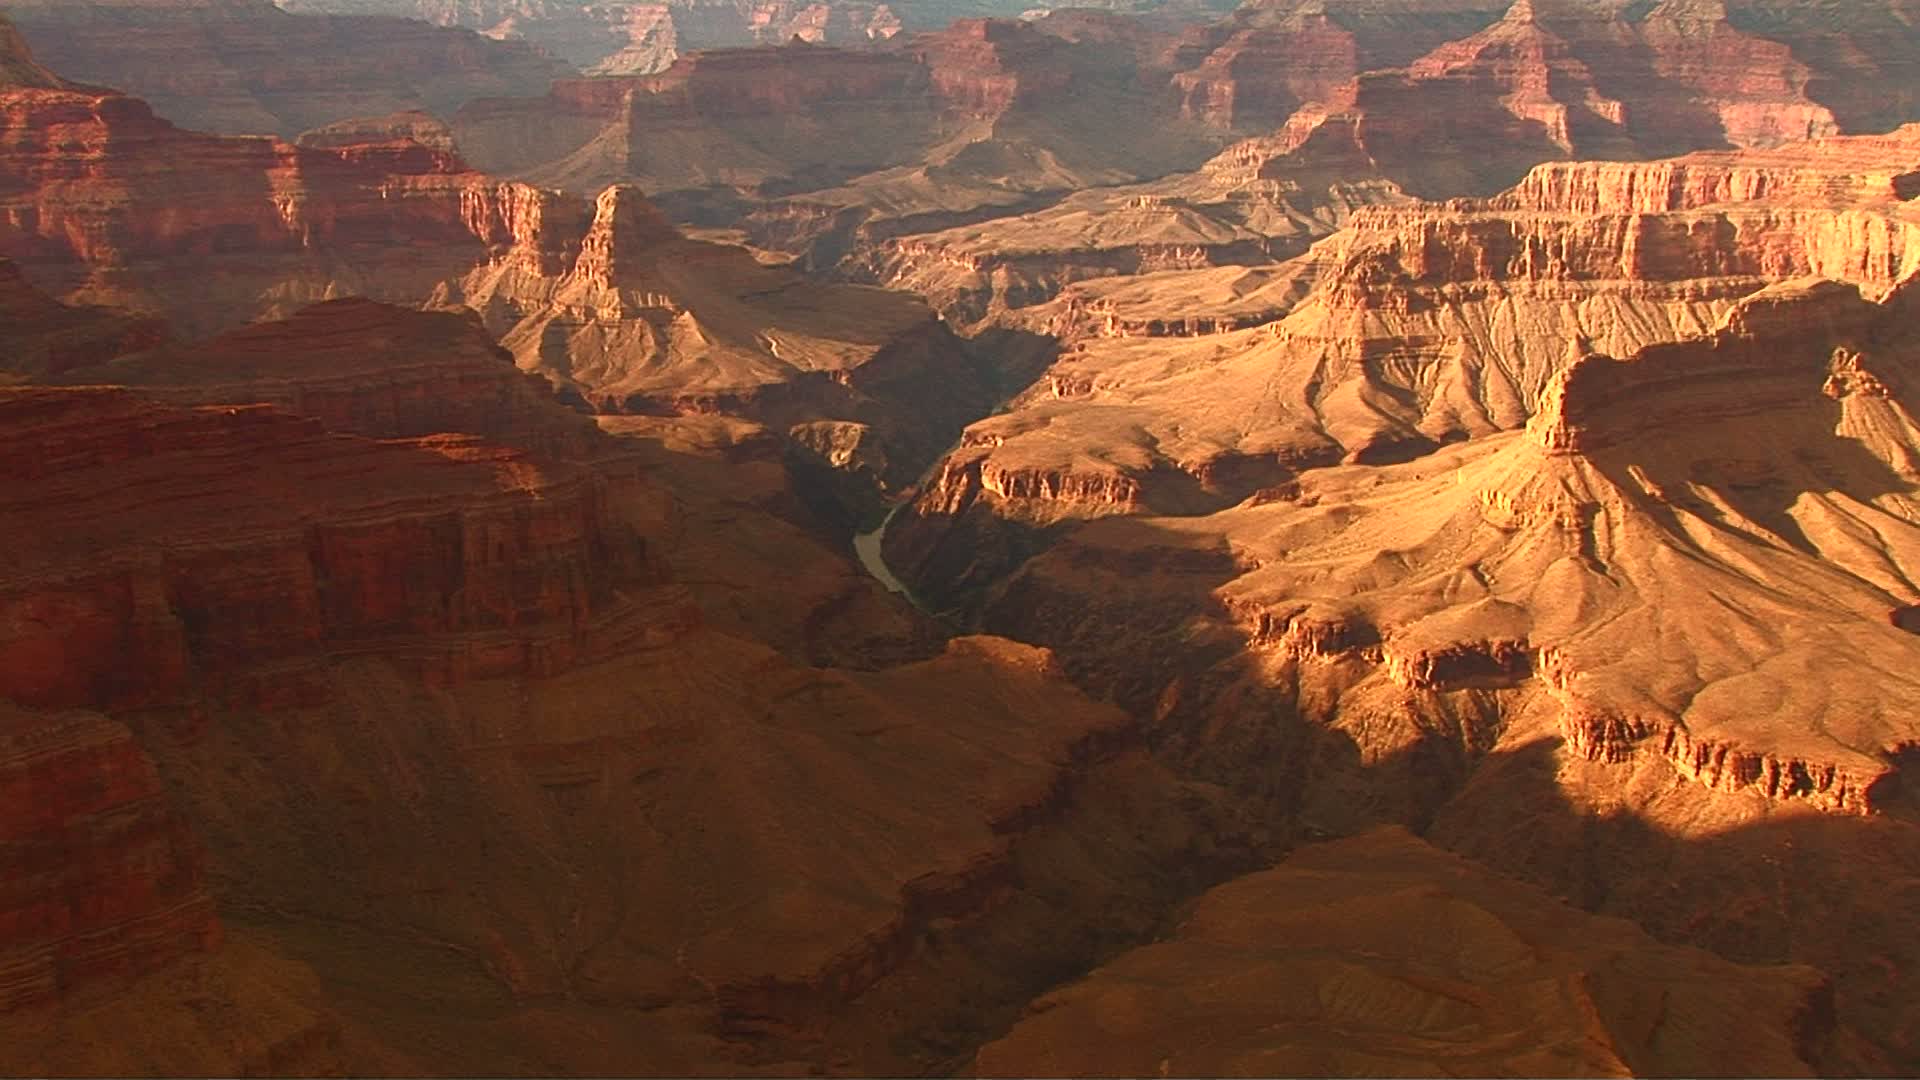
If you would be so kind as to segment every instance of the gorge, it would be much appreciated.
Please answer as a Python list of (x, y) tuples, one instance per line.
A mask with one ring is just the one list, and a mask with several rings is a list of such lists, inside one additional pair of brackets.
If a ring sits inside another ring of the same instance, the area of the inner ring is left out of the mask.
[(0, 1072), (16, 1075), (1912, 1075), (1920, 1072), (1920, 800), (1920, 281), (1920, 9), (1906, 0), (1267, 0), (1001, 11), (991, 5), (180, 0), (0, 0)]

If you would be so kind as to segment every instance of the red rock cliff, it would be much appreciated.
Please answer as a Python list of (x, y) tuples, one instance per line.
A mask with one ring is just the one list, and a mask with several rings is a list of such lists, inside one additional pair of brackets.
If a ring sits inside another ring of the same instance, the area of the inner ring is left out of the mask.
[[(580, 629), (606, 604), (612, 583), (637, 571), (638, 544), (610, 524), (596, 479), (579, 469), (535, 464), (520, 453), (453, 436), (389, 443), (324, 433), (318, 424), (261, 406), (180, 409), (154, 405), (117, 389), (0, 391), (10, 477), (0, 517), (15, 549), (0, 591), (0, 695), (34, 707), (118, 707), (189, 702), (207, 683), (241, 675), (255, 665), (307, 656), (375, 638), (547, 627)], [(510, 646), (503, 658), (510, 668), (533, 662)]]
[(220, 928), (203, 879), (205, 854), (170, 807), (155, 768), (124, 725), (87, 712), (37, 713), (0, 701), (0, 888), (0, 1012), (67, 996), (89, 983), (143, 975), (184, 954), (208, 950), (220, 941)]

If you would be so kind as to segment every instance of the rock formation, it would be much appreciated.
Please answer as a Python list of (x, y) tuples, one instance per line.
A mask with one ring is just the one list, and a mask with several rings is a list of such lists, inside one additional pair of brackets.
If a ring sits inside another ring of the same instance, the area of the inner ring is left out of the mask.
[[(1638, 11), (1595, 0), (1526, 0), (1488, 16), (1482, 4), (1405, 16), (1392, 31), (1356, 5), (1250, 8), (1219, 26), (1146, 51), (1155, 78), (1171, 78), (1186, 123), (1254, 134), (1228, 146), (1200, 168), (1142, 183), (1094, 187), (1036, 207), (983, 205), (956, 227), (887, 220), (890, 210), (859, 217), (861, 182), (831, 195), (805, 195), (747, 216), (745, 230), (758, 243), (832, 262), (857, 278), (921, 292), (957, 324), (1056, 328), (1056, 315), (1043, 306), (1068, 291), (1079, 308), (1068, 321), (1100, 321), (1111, 282), (1075, 291), (1076, 282), (1267, 262), (1292, 256), (1343, 226), (1354, 208), (1420, 196), (1490, 195), (1523, 179), (1540, 162), (1586, 159), (1637, 160), (1724, 146), (1762, 148), (1834, 134), (1837, 115), (1810, 95), (1820, 76), (1785, 43), (1756, 36), (1719, 6), (1675, 3)], [(1390, 44), (1457, 30), (1486, 14), (1481, 27), (1382, 69)], [(1235, 314), (1236, 320), (1278, 311), (1272, 305)], [(1194, 66), (1191, 53), (1225, 39)]]
[(1377, 1075), (1401, 1072), (1591, 1076), (1695, 1074), (1816, 1075), (1809, 1058), (1832, 1035), (1830, 989), (1824, 976), (1806, 967), (1741, 967), (1698, 949), (1661, 945), (1630, 924), (1590, 916), (1423, 843), (1397, 828), (1298, 850), (1279, 867), (1220, 887), (1202, 897), (1171, 939), (1124, 954), (1080, 982), (1041, 998), (1008, 1036), (984, 1048), (974, 1063), (975, 1076), (1126, 1076), (1161, 1067), (1171, 1075)]
[(319, 420), (326, 428), (386, 439), (417, 438), (448, 432), (470, 432), (558, 459), (588, 454), (596, 432), (591, 420), (559, 405), (544, 380), (516, 371), (510, 359), (471, 314), (423, 313), (362, 300), (341, 300), (305, 308), (285, 320), (256, 324), (193, 344), (143, 350), (106, 364), (70, 368), (42, 381), (78, 385), (110, 383), (138, 388), (144, 396), (181, 405), (210, 405), (240, 401), (263, 403)]
[(209, 136), (182, 130), (155, 116), (144, 101), (90, 88), (14, 88), (0, 93), (0, 170), (7, 187), (0, 199), (0, 253), (61, 298), (163, 314), (189, 337), (348, 292), (418, 302), (437, 284), (512, 244), (549, 196), (523, 185), (500, 182), (469, 169), (459, 158), (408, 139), (295, 146), (265, 138)]
[(126, 354), (156, 347), (170, 338), (165, 320), (103, 309), (77, 310), (63, 306), (29, 283), (13, 261), (0, 261), (0, 315), (6, 320), (0, 336), (8, 352), (0, 365), (0, 382), (58, 378), (76, 370), (94, 367)]
[[(1663, 163), (1542, 165), (1513, 191), (1490, 201), (1358, 209), (1343, 230), (1275, 276), (1265, 295), (1285, 316), (1245, 330), (1239, 289), (1225, 297), (1218, 335), (1142, 337), (1122, 322), (1081, 324), (1095, 334), (1068, 351), (1008, 412), (973, 425), (888, 541), (903, 566), (922, 564), (929, 595), (987, 568), (979, 533), (1000, 520), (1045, 527), (1063, 518), (1114, 513), (1188, 513), (1222, 508), (1311, 467), (1340, 460), (1376, 464), (1425, 453), (1446, 442), (1521, 427), (1537, 412), (1555, 375), (1587, 348), (1625, 355), (1646, 345), (1706, 332), (1740, 299), (1772, 281), (1814, 274), (1883, 290), (1914, 271), (1906, 176), (1920, 153), (1913, 128), (1888, 137), (1840, 138), (1777, 151), (1704, 154)], [(1137, 278), (1134, 308), (1166, 311), (1178, 302), (1189, 320), (1210, 317), (1185, 299), (1203, 272)]]
[(6, 8), (44, 63), (67, 78), (112, 87), (147, 101), (167, 120), (196, 131), (293, 136), (304, 130), (356, 117), (420, 108), (445, 117), (477, 97), (541, 93), (552, 80), (572, 73), (568, 67), (523, 44), (493, 41), (466, 30), (441, 28), (394, 17), (297, 16), (284, 13), (267, 0), (10, 0)]
[[(987, 534), (1022, 569), (988, 594), (978, 625), (1055, 647), (1082, 682), (1157, 718), (1164, 744), (1203, 770), (1282, 802), (1314, 827), (1339, 834), (1379, 820), (1441, 821), (1442, 842), (1683, 939), (1744, 959), (1793, 960), (1835, 972), (1838, 1014), (1870, 1042), (1864, 1061), (1911, 1061), (1908, 994), (1879, 988), (1919, 944), (1903, 931), (1864, 941), (1856, 928), (1884, 924), (1894, 902), (1860, 882), (1882, 871), (1852, 868), (1866, 846), (1907, 867), (1920, 852), (1905, 809), (1915, 638), (1899, 626), (1920, 544), (1920, 432), (1912, 423), (1911, 283), (1875, 302), (1853, 285), (1808, 280), (1769, 288), (1732, 306), (1709, 336), (1645, 348), (1624, 361), (1585, 354), (1552, 376), (1525, 431), (1478, 435), (1403, 463), (1315, 467), (1210, 516), (1105, 520), (1062, 531), (1039, 556), (1029, 530)], [(1792, 874), (1836, 877), (1821, 893), (1850, 931), (1822, 934), (1797, 917), (1765, 915), (1781, 879), (1771, 872), (1732, 877), (1699, 905), (1649, 863), (1602, 870), (1578, 820), (1609, 815), (1605, 843), (1627, 849), (1649, 828), (1672, 838), (1659, 850), (1704, 875), (1768, 844), (1765, 838), (1711, 840), (1719, 832), (1770, 827), (1813, 837)], [(1552, 823), (1509, 857), (1505, 837), (1536, 813)], [(1015, 495), (1096, 498), (1063, 488)], [(1097, 496), (1124, 505), (1128, 490)]]
[[(987, 410), (996, 396), (999, 372), (975, 360), (922, 303), (870, 287), (819, 285), (784, 267), (762, 265), (743, 249), (686, 239), (634, 187), (618, 186), (601, 193), (584, 233), (554, 236), (566, 224), (543, 220), (547, 230), (435, 296), (437, 305), (463, 305), (478, 312), (525, 370), (544, 374), (563, 394), (603, 412), (723, 413), (754, 418), (785, 431), (835, 467), (862, 471), (891, 486), (910, 484), (967, 420)], [(540, 251), (569, 253), (545, 267)]]
[[(0, 22), (0, 974), (0, 1074), (602, 1074), (1392, 1072), (1907, 1074), (1920, 1062), (1916, 724), (1920, 661), (1920, 286), (1912, 231), (1920, 162), (1907, 85), (1864, 85), (1914, 53), (1904, 0), (1791, 5), (1765, 0), (1264, 0), (1218, 22), (1076, 10), (835, 44), (683, 52), (665, 70), (515, 89), (440, 115), (382, 91), (280, 137), (198, 135), (40, 61)], [(593, 41), (611, 67), (653, 68), (706, 16), (829, 38), (853, 6), (487, 3), (414, 10), (505, 36)], [(273, 97), (212, 91), (273, 51), (235, 26), (319, 24), (235, 0), (166, 0), (184, 76), (212, 106)], [(459, 34), (393, 22), (394, 49), (466, 41), (471, 73), (503, 54)]]
[[(546, 374), (572, 398), (613, 410), (745, 411), (790, 430), (835, 461), (903, 485), (996, 395), (992, 373), (980, 371), (922, 304), (871, 289), (814, 285), (735, 248), (684, 239), (631, 188), (611, 189), (595, 211), (581, 200), (476, 173), (444, 148), (443, 132), (415, 116), (309, 132), (300, 145), (186, 133), (152, 116), (139, 101), (89, 89), (15, 89), (4, 98), (15, 137), (2, 168), (17, 184), (0, 248), (67, 298), (161, 311), (187, 336), (261, 315), (284, 315), (303, 301), (356, 292), (396, 301), (472, 305), (529, 370)], [(9, 366), (30, 372), (87, 365), (58, 342)], [(948, 413), (928, 426), (905, 398), (928, 395), (952, 403)], [(177, 357), (166, 356), (115, 381), (184, 370)], [(310, 383), (303, 404), (274, 393), (260, 398), (326, 414)], [(358, 357), (342, 371), (391, 371), (384, 358)], [(311, 320), (289, 332), (324, 342), (326, 331)], [(386, 435), (473, 429), (468, 418), (442, 427)]]
[[(852, 1009), (862, 989), (940, 963), (924, 942), (967, 933), (1027, 887), (1015, 869), (1030, 835), (1070, 827), (1076, 787), (1130, 752), (1127, 717), (1078, 695), (1044, 651), (988, 637), (940, 642), (807, 529), (778, 516), (791, 485), (780, 456), (736, 425), (731, 447), (704, 455), (701, 419), (615, 418), (592, 434), (485, 340), (474, 317), (343, 300), (187, 348), (104, 349), (84, 365), (22, 376), (127, 385), (0, 388), (9, 453), (0, 529), (11, 545), (0, 593), (0, 693), (21, 792), (72, 788), (95, 802), (39, 798), (4, 816), (32, 873), (11, 875), (0, 942), (8, 992), (0, 1062), (20, 1071), (409, 1071), (428, 1060), (463, 1067), (730, 1072), (808, 1050), (808, 1031), (844, 1024), (874, 1072), (906, 1068), (883, 1023)], [(24, 297), (10, 335), (29, 341), (90, 324), (109, 342), (115, 317)], [(417, 970), (441, 972), (441, 1002), (398, 1015), (351, 973), (361, 964), (379, 986)], [(617, 276), (631, 251), (609, 236), (583, 244), (587, 270)], [(504, 1005), (488, 1034), (471, 1033), (466, 993)], [(174, 1007), (188, 985), (221, 1011), (201, 1019)], [(222, 946), (208, 896), (245, 918)], [(814, 654), (858, 656), (863, 670), (812, 667)], [(913, 1006), (935, 1017), (947, 995)]]
[(538, 0), (283, 0), (281, 7), (292, 12), (370, 15), (402, 15), (445, 26), (463, 26), (496, 39), (529, 42), (587, 72), (609, 75), (647, 75), (666, 70), (680, 56), (693, 51), (783, 44), (795, 38), (818, 44), (854, 45), (886, 40), (902, 30), (904, 15), (918, 29), (932, 29), (946, 20), (938, 12), (946, 5), (858, 0), (803, 4), (785, 0), (731, 0), (725, 3), (649, 2), (584, 3)]
[[(844, 231), (841, 212), (892, 219), (963, 213), (1050, 192), (1152, 176), (1197, 165), (1219, 144), (1218, 135), (1179, 123), (1155, 61), (1076, 31), (1083, 23), (974, 19), (935, 33), (900, 38), (879, 51), (792, 44), (777, 48), (691, 53), (657, 76), (557, 84), (544, 99), (484, 101), (465, 108), (454, 124), (461, 145), (482, 167), (585, 193), (632, 181), (659, 197), (672, 196), (696, 215), (713, 186), (739, 189), (759, 199), (808, 192), (783, 212), (789, 227), (797, 215), (825, 219), (830, 231)], [(1090, 139), (1115, 108), (1158, 120)], [(818, 227), (803, 235), (808, 244), (821, 239)]]
[(142, 975), (181, 955), (211, 949), (219, 942), (219, 928), (204, 878), (204, 854), (183, 822), (170, 811), (158, 774), (125, 727), (94, 714), (36, 715), (9, 705), (0, 710), (0, 774), (6, 777), (5, 838), (11, 872), (0, 900), (0, 924), (8, 928), (0, 946), (0, 1011), (9, 1011), (73, 993), (78, 986), (101, 979)]

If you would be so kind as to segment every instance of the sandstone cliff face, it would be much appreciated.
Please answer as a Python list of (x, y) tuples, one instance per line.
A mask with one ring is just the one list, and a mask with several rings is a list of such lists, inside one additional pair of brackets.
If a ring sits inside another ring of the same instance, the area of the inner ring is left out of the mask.
[[(1582, 0), (1527, 0), (1488, 12), (1485, 5), (1405, 15), (1400, 34), (1441, 25), (1465, 32), (1387, 71), (1379, 66), (1387, 30), (1370, 23), (1381, 15), (1342, 6), (1252, 10), (1165, 47), (1140, 69), (1172, 80), (1185, 124), (1265, 132), (1234, 143), (1198, 169), (1148, 183), (1083, 191), (1034, 211), (1011, 205), (945, 230), (847, 223), (861, 197), (853, 184), (842, 198), (794, 200), (791, 214), (762, 213), (746, 226), (755, 241), (838, 264), (857, 278), (919, 291), (961, 326), (1097, 326), (1103, 285), (1073, 294), (1085, 310), (1061, 316), (1040, 308), (1081, 282), (1285, 259), (1342, 227), (1356, 207), (1402, 202), (1405, 196), (1489, 195), (1523, 180), (1537, 163), (1569, 159), (1635, 160), (1709, 147), (1770, 147), (1833, 134), (1840, 128), (1832, 113), (1808, 95), (1816, 73), (1785, 44), (1736, 28), (1728, 11), (1697, 4), (1657, 5), (1648, 10)], [(976, 59), (965, 68), (990, 73), (993, 65)], [(1754, 159), (1756, 169), (1797, 167)], [(1195, 64), (1194, 51), (1218, 45)], [(1136, 324), (1169, 320), (1144, 314)]]
[[(410, 445), (328, 436), (316, 424), (259, 406), (179, 410), (150, 405), (120, 390), (9, 390), (9, 435), (17, 441), (8, 513), (19, 556), (3, 592), (12, 631), (0, 645), (0, 689), (16, 702), (50, 708), (188, 704), (213, 683), (242, 693), (251, 668), (382, 635), (509, 630), (523, 626), (584, 627), (605, 602), (612, 582), (632, 567), (633, 541), (618, 540), (593, 477), (455, 436)], [(508, 640), (483, 651), (462, 643), (445, 660), (523, 668), (543, 663), (543, 647)], [(156, 517), (128, 543), (138, 512), (107, 507), (111, 491), (144, 505), (165, 504), (168, 491), (203, 508)], [(251, 479), (226, 477), (240, 459), (254, 463)], [(84, 506), (66, 506), (69, 491), (97, 491)], [(245, 512), (215, 510), (210, 494)]]
[[(1038, 21), (968, 19), (939, 32), (902, 37), (877, 50), (805, 46), (692, 53), (658, 76), (558, 85), (546, 99), (476, 102), (455, 121), (461, 145), (482, 166), (585, 193), (630, 180), (656, 195), (678, 192), (691, 214), (736, 216), (742, 207), (703, 203), (714, 184), (739, 189), (752, 204), (803, 190), (808, 204), (847, 205), (876, 218), (963, 214), (1025, 195), (1116, 183), (1193, 167), (1217, 149), (1221, 136), (1182, 120), (1165, 90), (1169, 71), (1154, 49), (1105, 32), (1089, 18)], [(1118, 109), (1143, 120), (1113, 132), (1104, 123)]]
[(218, 946), (221, 932), (205, 879), (205, 854), (169, 804), (155, 768), (124, 726), (92, 713), (39, 714), (0, 704), (0, 773), (7, 795), (0, 814), (0, 849), (8, 852), (6, 884), (0, 892), (0, 1014), (60, 998), (103, 980), (132, 980), (183, 956)]
[[(946, 971), (928, 936), (1003, 935), (1080, 955), (1033, 920), (999, 921), (1002, 905), (1026, 911), (1031, 838), (1075, 827), (1077, 790), (1131, 744), (1125, 715), (1080, 697), (1046, 652), (991, 638), (941, 644), (806, 528), (777, 516), (793, 499), (776, 440), (727, 418), (630, 418), (585, 441), (466, 316), (336, 302), (183, 349), (144, 349), (63, 372), (70, 380), (117, 378), (136, 389), (34, 386), (0, 391), (11, 448), (0, 531), (11, 545), (0, 595), (0, 697), (20, 709), (32, 753), (26, 781), (98, 790), (94, 774), (141, 776), (128, 761), (154, 761), (167, 793), (138, 819), (184, 846), (176, 867), (141, 847), (129, 856), (91, 823), (33, 841), (50, 872), (15, 877), (8, 991), (20, 990), (0, 1059), (22, 1071), (398, 1071), (419, 1052), (466, 1069), (504, 1060), (685, 1073), (821, 1054), (809, 1041), (832, 1025), (877, 1073), (926, 1062), (892, 1043), (899, 1031), (933, 1031), (952, 994), (920, 992), (904, 1016), (868, 1017), (852, 1004), (872, 984)], [(576, 269), (602, 283), (625, 280), (651, 245), (627, 243), (644, 203), (617, 192), (602, 223), (577, 244)], [(208, 952), (185, 923), (152, 914), (171, 889), (240, 912), (234, 941)], [(401, 1011), (363, 988), (433, 970), (449, 1002)], [(125, 897), (72, 946), (55, 918), (82, 894)], [(103, 756), (63, 734), (71, 708), (107, 712), (94, 726), (133, 747)], [(420, 435), (454, 425), (542, 446), (544, 457), (463, 434)], [(45, 978), (48, 947), (77, 957), (70, 984)], [(186, 986), (218, 1007), (199, 1019), (171, 1006)], [(40, 299), (36, 309), (79, 327), (101, 317)], [(814, 654), (858, 658), (870, 670), (816, 669)], [(1170, 868), (1202, 866), (1175, 841), (1157, 856)], [(692, 446), (709, 435), (733, 445), (711, 459)], [(532, 243), (516, 265), (537, 274), (544, 249)], [(1044, 977), (1010, 967), (1016, 987)]]
[[(1720, 829), (1772, 828), (1819, 837), (1795, 873), (1822, 871), (1849, 881), (1830, 895), (1847, 926), (1880, 925), (1889, 908), (1880, 894), (1841, 898), (1873, 872), (1848, 870), (1861, 845), (1887, 845), (1890, 862), (1909, 866), (1919, 848), (1904, 821), (1914, 639), (1887, 612), (1910, 602), (1919, 476), (1912, 411), (1911, 284), (1876, 303), (1846, 284), (1803, 283), (1767, 290), (1736, 305), (1710, 337), (1650, 347), (1624, 361), (1589, 355), (1554, 379), (1526, 432), (1477, 437), (1400, 465), (1316, 468), (1224, 512), (1202, 517), (1105, 520), (1075, 527), (995, 592), (979, 624), (1054, 646), (1082, 682), (1154, 716), (1173, 752), (1336, 833), (1376, 819), (1442, 820), (1445, 843), (1734, 957), (1809, 962), (1838, 973), (1838, 1010), (1892, 1060), (1911, 1060), (1904, 990), (1886, 991), (1874, 954), (1908, 955), (1918, 944), (1903, 930), (1872, 940), (1818, 932), (1797, 917), (1759, 914), (1779, 886), (1774, 874), (1736, 876), (1699, 905), (1646, 864), (1600, 870), (1578, 824), (1553, 825), (1521, 855), (1499, 856), (1502, 834), (1534, 816), (1620, 815), (1601, 831), (1624, 851), (1649, 829), (1671, 836), (1661, 857), (1721, 873), (1768, 839), (1708, 841)], [(1277, 775), (1234, 763), (1285, 749)], [(1526, 809), (1500, 803), (1522, 789)]]
[[(965, 420), (986, 410), (995, 394), (995, 372), (974, 359), (922, 303), (874, 288), (813, 284), (789, 268), (764, 266), (742, 249), (689, 240), (677, 232), (636, 189), (622, 185), (601, 193), (585, 231), (566, 236), (564, 222), (543, 230), (529, 245), (573, 255), (546, 269), (515, 254), (482, 268), (437, 294), (435, 304), (465, 306), (480, 313), (524, 370), (543, 375), (568, 397), (601, 412), (721, 413), (750, 417), (791, 433), (799, 445), (836, 468), (862, 472), (887, 485), (909, 484)], [(840, 425), (825, 443), (823, 425)]]
[(1685, 2), (1657, 5), (1639, 17), (1619, 5), (1520, 0), (1482, 32), (1444, 44), (1399, 72), (1374, 70), (1294, 116), (1294, 142), (1344, 144), (1413, 192), (1430, 197), (1490, 193), (1514, 183), (1533, 163), (1560, 158), (1640, 158), (1720, 146), (1764, 146), (1836, 133), (1840, 129), (1832, 113), (1807, 95), (1813, 73), (1786, 45), (1747, 34), (1731, 25), (1724, 9)]
[(468, 100), (485, 96), (540, 93), (553, 80), (572, 73), (566, 66), (523, 44), (493, 41), (465, 30), (439, 28), (397, 18), (295, 16), (282, 12), (267, 0), (224, 0), (216, 5), (192, 0), (18, 0), (7, 7), (44, 64), (68, 78), (115, 88), (151, 102), (159, 114), (184, 127), (202, 131), (293, 136), (304, 130), (351, 118), (418, 108), (448, 116)]
[(559, 403), (544, 380), (516, 370), (512, 359), (471, 315), (420, 312), (361, 300), (342, 300), (306, 308), (285, 320), (256, 324), (193, 344), (142, 352), (104, 366), (78, 367), (61, 373), (57, 381), (77, 385), (111, 383), (137, 388), (144, 396), (180, 405), (211, 405), (234, 402), (262, 403), (318, 420), (327, 430), (384, 439), (408, 439), (455, 432), (476, 434), (553, 459), (588, 457), (597, 441), (593, 422)]
[(346, 292), (417, 302), (439, 281), (512, 246), (536, 225), (550, 196), (527, 186), (496, 181), (471, 170), (459, 158), (408, 139), (299, 147), (263, 138), (214, 137), (184, 131), (154, 116), (144, 102), (102, 91), (21, 88), (0, 94), (0, 173), (8, 192), (0, 198), (0, 253), (60, 297), (162, 313), (189, 337)]
[(296, 145), (324, 149), (336, 149), (392, 143), (399, 144), (410, 143), (452, 156), (458, 153), (451, 129), (441, 120), (426, 112), (410, 110), (380, 116), (351, 118), (304, 131), (294, 140)]
[[(1017, 530), (1110, 513), (1194, 513), (1221, 509), (1310, 468), (1340, 460), (1377, 464), (1419, 456), (1452, 441), (1521, 427), (1538, 411), (1555, 374), (1588, 349), (1626, 354), (1648, 345), (1706, 333), (1737, 301), (1771, 281), (1810, 275), (1855, 282), (1878, 294), (1916, 269), (1905, 176), (1914, 158), (1913, 131), (1883, 137), (1836, 138), (1778, 151), (1699, 155), (1662, 163), (1545, 165), (1511, 192), (1492, 200), (1357, 208), (1343, 229), (1288, 266), (1260, 275), (1207, 270), (1146, 275), (1106, 294), (1086, 288), (1054, 306), (1056, 326), (1086, 335), (1005, 413), (974, 424), (887, 541), (926, 596), (943, 596), (948, 582), (1006, 571), (1003, 544), (981, 542), (999, 519)], [(1181, 320), (1149, 320), (1174, 304), (1185, 312)]]
[[(47, 712), (77, 701), (135, 718), (173, 798), (212, 853), (214, 887), (228, 904), (300, 923), (378, 928), (398, 951), (453, 948), (514, 995), (593, 1001), (577, 1023), (638, 1026), (646, 1045), (627, 1067), (734, 1070), (766, 1039), (798, 1039), (872, 984), (917, 961), (930, 926), (967, 927), (1019, 892), (1012, 861), (1025, 833), (1059, 822), (1078, 780), (1126, 743), (1125, 715), (1079, 697), (1045, 652), (993, 639), (964, 639), (920, 663), (871, 673), (814, 670), (760, 643), (707, 627), (689, 592), (621, 566), (636, 553), (619, 530), (652, 517), (646, 499), (601, 500), (581, 473), (454, 437), (377, 441), (321, 433), (315, 424), (258, 407), (166, 408), (114, 389), (6, 390), (7, 429), (34, 449), (13, 452), (6, 535), (42, 538), (13, 551), (0, 617), (0, 693), (43, 710), (28, 723), (35, 748), (61, 730)], [(151, 977), (117, 1000), (131, 1009), (185, 969), (166, 963), (176, 924), (149, 921), (123, 934)], [(349, 1017), (405, 1044), (457, 1016), (395, 1021), (334, 986)], [(13, 880), (22, 911), (59, 910), (62, 880)], [(93, 873), (84, 849), (64, 840), (45, 856), (58, 875)], [(30, 962), (9, 957), (10, 982), (50, 992)], [(521, 1049), (542, 1043), (543, 1008), (524, 1013)], [(735, 553), (714, 560), (734, 574), (777, 572)], [(82, 756), (60, 767), (87, 778), (112, 763)], [(54, 1024), (81, 1025), (80, 1005), (57, 998)], [(323, 980), (345, 959), (328, 947), (315, 952)], [(19, 941), (36, 949), (48, 937), (31, 916)], [(933, 792), (967, 812), (929, 811), (921, 800)], [(115, 937), (86, 937), (108, 968)], [(147, 887), (136, 877), (115, 885), (137, 900)], [(67, 775), (30, 757), (36, 777)], [(145, 910), (100, 916), (115, 928)], [(558, 1047), (553, 1060), (594, 1061)], [(137, 866), (173, 873), (143, 854)]]

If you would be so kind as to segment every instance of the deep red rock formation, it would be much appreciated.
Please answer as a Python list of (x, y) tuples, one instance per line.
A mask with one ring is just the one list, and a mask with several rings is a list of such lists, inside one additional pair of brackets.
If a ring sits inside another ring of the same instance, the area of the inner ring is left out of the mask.
[(100, 90), (18, 89), (0, 93), (0, 252), (61, 296), (162, 312), (186, 334), (197, 334), (345, 291), (418, 301), (439, 281), (512, 246), (539, 221), (551, 196), (524, 185), (494, 181), (447, 152), (407, 140), (299, 147), (264, 138), (216, 137), (184, 131), (156, 117), (142, 101)]
[[(318, 424), (259, 405), (181, 409), (156, 406), (119, 390), (19, 389), (0, 397), (10, 443), (4, 532), (18, 541), (0, 596), (0, 695), (41, 708), (178, 705), (255, 667), (383, 636), (550, 627), (579, 631), (605, 606), (613, 583), (637, 572), (638, 546), (611, 521), (595, 478), (578, 469), (536, 464), (519, 453), (455, 435), (388, 443), (324, 433)], [(504, 643), (492, 660), (517, 671), (546, 663), (533, 645)]]
[(1257, 131), (1280, 126), (1303, 105), (1326, 101), (1360, 74), (1364, 60), (1354, 35), (1327, 15), (1302, 14), (1275, 26), (1258, 26), (1235, 30), (1193, 69), (1177, 73), (1173, 80), (1184, 114), (1237, 131)]
[(423, 312), (361, 300), (341, 300), (306, 308), (285, 320), (256, 324), (187, 346), (159, 349), (109, 366), (71, 370), (60, 381), (72, 384), (111, 382), (137, 388), (146, 396), (181, 405), (262, 403), (318, 420), (329, 431), (386, 439), (418, 438), (443, 433), (472, 433), (555, 460), (586, 457), (597, 440), (592, 421), (557, 403), (545, 380), (522, 372), (471, 313)]
[(154, 766), (124, 725), (89, 712), (37, 713), (0, 701), (0, 862), (7, 872), (0, 876), (0, 1013), (70, 996), (101, 981), (127, 981), (157, 970), (180, 956), (212, 950), (222, 933), (205, 882), (205, 853), (170, 805)]

